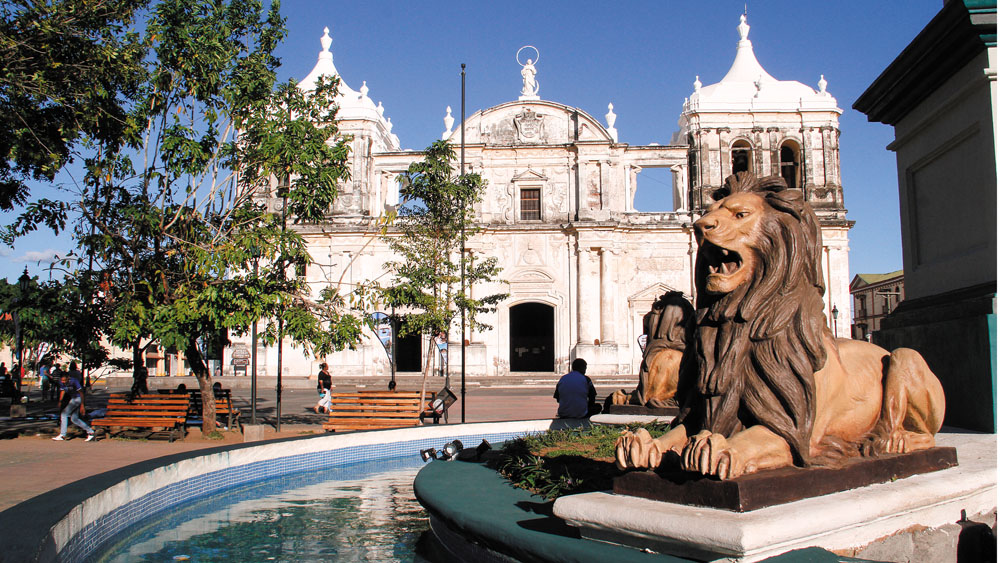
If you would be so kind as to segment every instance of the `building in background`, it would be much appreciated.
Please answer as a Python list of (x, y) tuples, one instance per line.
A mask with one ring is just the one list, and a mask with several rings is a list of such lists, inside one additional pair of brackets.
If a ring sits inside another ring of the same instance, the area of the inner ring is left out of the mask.
[(905, 297), (903, 269), (893, 272), (882, 274), (857, 274), (850, 283), (853, 319), (851, 330), (851, 338), (861, 340), (871, 340), (871, 334), (881, 329), (882, 322)]
[[(642, 354), (636, 342), (641, 333), (641, 319), (656, 298), (668, 291), (681, 291), (693, 300), (696, 245), (691, 225), (712, 201), (710, 195), (732, 173), (747, 170), (759, 176), (781, 175), (814, 206), (823, 228), (828, 319), (832, 309), (849, 310), (847, 229), (840, 173), (838, 106), (821, 75), (815, 89), (799, 82), (779, 80), (766, 73), (754, 54), (745, 17), (740, 18), (735, 60), (718, 83), (703, 85), (697, 76), (690, 97), (680, 103), (679, 132), (665, 132), (666, 145), (632, 146), (619, 139), (612, 103), (602, 121), (573, 106), (540, 98), (534, 76), (542, 70), (526, 63), (520, 77), (511, 71), (511, 101), (472, 113), (465, 123), (466, 171), (480, 174), (488, 184), (475, 212), (482, 231), (466, 245), (475, 254), (498, 257), (504, 283), (471, 291), (510, 294), (494, 315), (481, 319), (494, 329), (462, 335), (455, 329), (449, 337), (453, 347), (467, 339), (467, 374), (504, 375), (513, 372), (566, 372), (573, 358), (586, 358), (591, 374), (637, 374)], [(398, 175), (424, 154), (402, 149), (382, 106), (371, 99), (365, 82), (354, 91), (350, 77), (342, 77), (338, 116), (341, 132), (352, 135), (351, 181), (343, 186), (341, 195), (326, 223), (298, 226), (314, 261), (301, 269), (316, 293), (332, 285), (346, 291), (368, 280), (388, 281), (385, 265), (393, 256), (378, 235), (377, 219), (399, 203)], [(286, 347), (285, 376), (312, 375), (321, 361), (328, 361), (335, 375), (388, 375), (392, 366), (374, 333), (363, 345), (323, 358), (305, 358)], [(635, 211), (638, 175), (651, 168), (669, 170), (671, 209), (653, 213)], [(399, 340), (395, 357), (397, 372), (419, 371), (430, 334)], [(336, 76), (329, 34), (324, 33), (316, 67), (299, 85), (308, 90), (321, 75)], [(448, 107), (442, 138), (458, 146), (462, 131)], [(276, 353), (262, 347), (258, 353), (261, 373), (275, 374)], [(275, 210), (281, 202), (273, 194), (261, 194)], [(851, 334), (847, 319), (837, 329), (842, 337)]]
[(919, 350), (942, 382), (947, 398), (946, 425), (996, 432), (996, 283), (997, 277), (996, 0), (951, 0), (854, 103), (854, 108), (866, 114), (870, 120), (894, 126), (895, 140), (887, 147), (896, 153), (902, 234), (903, 261), (908, 297), (885, 320), (873, 340), (888, 348), (904, 346)]

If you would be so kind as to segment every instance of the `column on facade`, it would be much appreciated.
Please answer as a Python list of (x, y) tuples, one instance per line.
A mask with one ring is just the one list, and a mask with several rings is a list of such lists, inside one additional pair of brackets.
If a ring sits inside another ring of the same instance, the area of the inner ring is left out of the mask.
[(599, 251), (600, 263), (600, 339), (602, 344), (614, 344), (616, 340), (615, 331), (615, 308), (614, 304), (616, 292), (614, 279), (615, 265), (614, 252), (609, 248), (603, 246)]
[(599, 334), (597, 327), (600, 311), (595, 305), (600, 297), (599, 283), (594, 266), (594, 254), (590, 248), (578, 247), (577, 254), (578, 263), (577, 274), (578, 290), (577, 295), (578, 321), (578, 343), (591, 344), (598, 338)]

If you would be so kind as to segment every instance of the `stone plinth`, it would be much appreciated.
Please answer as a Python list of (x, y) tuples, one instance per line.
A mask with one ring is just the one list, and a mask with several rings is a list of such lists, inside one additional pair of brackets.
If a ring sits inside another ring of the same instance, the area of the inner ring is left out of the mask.
[(741, 513), (721, 509), (682, 505), (602, 492), (562, 497), (555, 502), (554, 513), (580, 529), (581, 536), (682, 556), (710, 560), (725, 558), (748, 562), (757, 561), (795, 549), (814, 546), (840, 552), (854, 552), (872, 544), (915, 529), (945, 527), (959, 521), (964, 513), (970, 515), (988, 514), (996, 511), (996, 481), (997, 443), (995, 435), (950, 433), (938, 435), (938, 445), (956, 447), (960, 465), (944, 470)]

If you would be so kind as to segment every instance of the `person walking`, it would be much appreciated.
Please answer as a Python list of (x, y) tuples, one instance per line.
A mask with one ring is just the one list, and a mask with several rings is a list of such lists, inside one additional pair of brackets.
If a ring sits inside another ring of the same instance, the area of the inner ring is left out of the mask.
[(323, 413), (328, 413), (332, 403), (332, 379), (326, 363), (320, 363), (320, 371), (318, 375), (317, 391), (320, 396), (318, 403), (312, 409), (318, 414), (322, 408)]
[(77, 380), (82, 388), (84, 384), (84, 377), (81, 371), (79, 370), (75, 361), (71, 361), (68, 374), (70, 378)]
[(82, 384), (63, 371), (60, 378), (60, 434), (52, 439), (56, 441), (65, 441), (69, 420), (87, 433), (86, 441), (92, 441), (95, 436), (94, 430), (78, 416), (85, 413), (84, 390)]
[(48, 399), (51, 401), (58, 399), (59, 388), (59, 384), (61, 377), (62, 371), (59, 363), (55, 362), (49, 370), (49, 376), (50, 382)]
[(38, 370), (39, 378), (39, 387), (41, 394), (41, 400), (44, 401), (48, 395), (50, 386), (52, 383), (50, 379), (50, 369), (51, 369), (47, 360), (43, 360)]
[(586, 376), (587, 362), (580, 357), (573, 361), (570, 372), (561, 377), (557, 385), (553, 396), (559, 403), (557, 414), (559, 418), (587, 418), (601, 412), (601, 406), (596, 403), (596, 390), (591, 379)]

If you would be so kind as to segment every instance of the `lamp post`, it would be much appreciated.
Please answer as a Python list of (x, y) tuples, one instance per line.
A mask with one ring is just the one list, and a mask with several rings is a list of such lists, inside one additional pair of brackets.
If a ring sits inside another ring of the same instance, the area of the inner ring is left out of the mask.
[(839, 314), (839, 312), (836, 306), (837, 305), (834, 305), (832, 310), (832, 314), (834, 327), (834, 336), (836, 339), (837, 335), (837, 321)]
[[(257, 425), (256, 413), (257, 399), (257, 354), (258, 338), (257, 329), (258, 319), (254, 318), (251, 334), (252, 338), (251, 361), (251, 415), (250, 424)], [(260, 248), (254, 246), (250, 248), (254, 261), (254, 280), (257, 281), (259, 260), (261, 253)]]
[(24, 370), (23, 329), (20, 317), (21, 302), (27, 294), (31, 280), (26, 266), (18, 281), (20, 292), (18, 299), (18, 307), (15, 312), (17, 316), (18, 356), (18, 373), (12, 375), (15, 379), (16, 397), (12, 401), (19, 397), (21, 392), (21, 381)]

